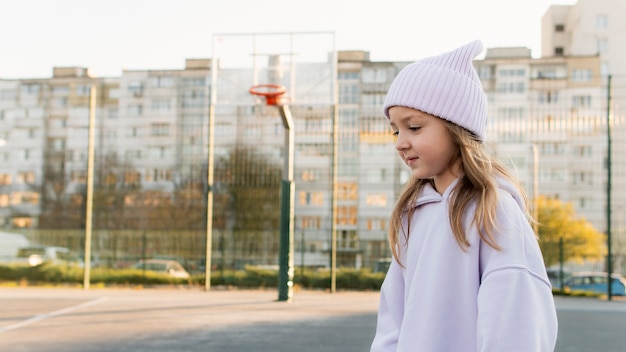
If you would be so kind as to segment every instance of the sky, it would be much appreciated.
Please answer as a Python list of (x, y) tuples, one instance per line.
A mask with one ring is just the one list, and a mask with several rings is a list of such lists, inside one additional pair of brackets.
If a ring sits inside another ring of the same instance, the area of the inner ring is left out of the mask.
[(371, 61), (410, 61), (447, 51), (475, 39), (482, 40), (486, 48), (501, 47), (530, 47), (533, 57), (541, 56), (541, 18), (551, 5), (574, 5), (576, 0), (319, 0), (311, 1), (289, 0), (52, 0), (0, 0), (2, 18), (0, 25), (0, 79), (31, 78), (51, 78), (53, 67), (74, 66), (89, 68), (92, 75), (102, 77), (120, 77), (122, 70), (183, 69), (186, 58), (209, 58), (212, 53), (212, 38), (216, 34), (287, 32), (334, 32), (336, 50), (368, 50)]

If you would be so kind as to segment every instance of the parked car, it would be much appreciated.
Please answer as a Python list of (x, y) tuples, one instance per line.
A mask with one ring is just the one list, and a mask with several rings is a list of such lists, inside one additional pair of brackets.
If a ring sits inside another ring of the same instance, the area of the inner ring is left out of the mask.
[(559, 269), (548, 268), (547, 270), (547, 274), (551, 284), (553, 288), (557, 289), (561, 289), (561, 284), (565, 282), (571, 277), (571, 273), (567, 271), (562, 271), (562, 273), (563, 277), (561, 279), (561, 270)]
[(149, 259), (147, 260), (141, 260), (134, 265), (133, 268), (143, 270), (156, 272), (166, 274), (174, 278), (183, 278), (185, 279), (190, 277), (189, 274), (179, 262), (173, 260), (153, 259)]
[[(583, 291), (604, 294), (608, 294), (608, 286), (607, 281), (609, 275), (605, 272), (581, 272), (577, 273), (574, 273), (569, 279), (564, 282), (563, 286), (564, 292), (579, 291)], [(626, 279), (619, 274), (613, 273), (611, 276), (611, 291), (612, 295), (621, 296), (626, 296)]]
[(25, 262), (32, 267), (42, 264), (45, 262), (50, 262), (55, 264), (59, 264), (76, 262), (76, 258), (72, 254), (68, 248), (52, 246), (42, 246), (37, 245), (33, 246), (30, 246), (19, 248), (17, 252), (17, 262)]
[(0, 262), (8, 263), (16, 261), (17, 257), (18, 250), (21, 248), (30, 246), (32, 244), (25, 235), (21, 234), (14, 233), (0, 232)]

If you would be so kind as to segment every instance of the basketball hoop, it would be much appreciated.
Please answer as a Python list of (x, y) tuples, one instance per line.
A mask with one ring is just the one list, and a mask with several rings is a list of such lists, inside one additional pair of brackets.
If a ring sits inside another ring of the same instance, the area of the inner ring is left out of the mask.
[(261, 84), (253, 86), (249, 89), (249, 93), (255, 95), (261, 96), (266, 98), (266, 103), (269, 107), (269, 105), (277, 105), (278, 101), (278, 97), (282, 95), (286, 92), (286, 88), (283, 86), (275, 84)]

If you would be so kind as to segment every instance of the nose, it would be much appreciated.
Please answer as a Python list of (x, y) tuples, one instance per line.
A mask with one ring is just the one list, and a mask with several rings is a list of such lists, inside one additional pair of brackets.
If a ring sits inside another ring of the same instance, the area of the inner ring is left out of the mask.
[(409, 147), (408, 139), (402, 136), (404, 135), (400, 133), (399, 132), (396, 136), (396, 144), (395, 146), (398, 151), (400, 151), (408, 149)]

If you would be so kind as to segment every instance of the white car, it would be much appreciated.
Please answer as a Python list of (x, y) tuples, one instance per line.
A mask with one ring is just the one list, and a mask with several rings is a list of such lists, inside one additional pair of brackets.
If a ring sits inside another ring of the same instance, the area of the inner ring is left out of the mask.
[(163, 273), (175, 278), (182, 278), (186, 279), (190, 277), (189, 274), (179, 262), (173, 260), (153, 259), (146, 260), (141, 260), (132, 267), (136, 269)]
[(27, 262), (29, 266), (33, 267), (44, 263), (45, 262), (50, 262), (56, 264), (67, 263), (75, 260), (72, 255), (69, 249), (64, 247), (46, 246), (30, 246), (19, 248), (17, 254), (18, 261), (23, 262)]

